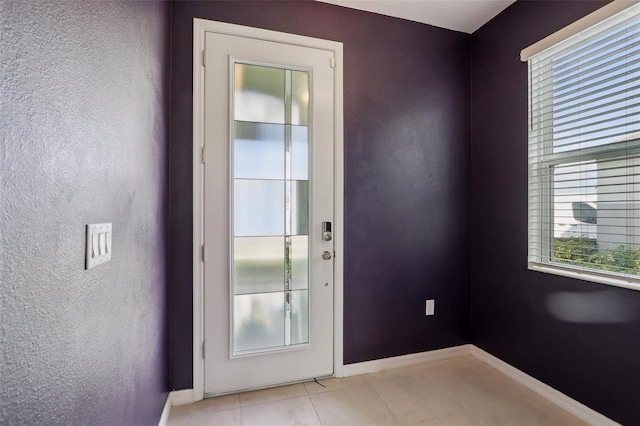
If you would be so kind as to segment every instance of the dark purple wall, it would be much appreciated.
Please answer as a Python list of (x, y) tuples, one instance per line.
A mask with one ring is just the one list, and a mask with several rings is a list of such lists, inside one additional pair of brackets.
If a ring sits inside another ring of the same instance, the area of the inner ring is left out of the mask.
[[(1, 214), (0, 218), (1, 260), (0, 318), (0, 425), (74, 424), (79, 425), (157, 425), (167, 395), (166, 284), (167, 186), (170, 12), (168, 2), (4, 1), (0, 2), (0, 68)], [(85, 271), (85, 224), (113, 222), (113, 255), (110, 262)]]
[[(170, 297), (170, 376), (172, 389), (192, 387), (192, 58), (192, 18), (198, 17), (344, 42), (345, 200), (344, 363), (352, 363), (468, 343), (469, 316), (468, 235), (468, 186), (470, 123), (470, 84), (469, 35), (430, 26), (316, 2), (296, 1), (200, 1), (172, 3), (172, 96), (170, 252), (172, 261)], [(436, 316), (424, 317), (424, 303), (427, 298), (436, 298)]]
[[(527, 66), (518, 59), (520, 50), (605, 4), (601, 1), (518, 1), (472, 35), (472, 110), (471, 215), (472, 327), (474, 344), (560, 391), (619, 422), (630, 425), (640, 425), (640, 292), (591, 283), (527, 270)], [(550, 299), (580, 297), (589, 293), (588, 299), (605, 306), (609, 316), (594, 323), (567, 322), (555, 317), (548, 308)]]

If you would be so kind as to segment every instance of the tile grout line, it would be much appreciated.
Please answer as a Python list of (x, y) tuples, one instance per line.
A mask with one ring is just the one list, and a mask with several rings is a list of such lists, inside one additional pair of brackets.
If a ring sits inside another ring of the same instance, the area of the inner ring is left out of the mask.
[[(478, 414), (473, 410), (465, 405), (462, 401), (458, 400), (455, 394), (449, 394), (449, 397), (457, 404), (464, 409), (464, 411), (479, 421), (484, 425), (488, 424), (486, 419)], [(502, 373), (483, 361), (480, 361), (480, 364), (468, 363), (466, 366), (471, 368), (480, 374), (484, 374), (483, 370), (478, 365), (482, 365), (490, 368), (496, 372), (500, 376), (506, 376)], [(532, 394), (536, 394), (534, 392), (530, 393), (526, 393), (521, 395), (513, 396), (504, 396), (509, 400), (524, 400)], [(432, 381), (428, 377), (424, 377), (435, 386), (439, 386), (438, 384)], [(542, 408), (533, 403), (530, 403), (540, 410), (545, 411)], [(492, 390), (491, 388), (487, 388), (481, 385), (480, 386), (486, 390)], [(518, 383), (514, 381), (514, 383)], [(557, 407), (561, 409), (561, 407)]]
[(304, 387), (305, 391), (305, 395), (299, 395), (268, 401), (266, 401), (254, 404), (246, 405), (243, 406), (241, 401), (240, 394), (238, 394), (240, 406), (241, 426), (243, 426), (243, 421), (242, 414), (244, 408), (254, 407), (264, 405), (277, 403), (293, 399), (305, 397), (309, 400), (319, 421), (320, 425), (323, 425), (316, 408), (312, 401), (311, 396), (308, 392), (305, 385), (303, 384), (308, 382), (299, 383)]
[(385, 406), (393, 415), (398, 421), (404, 425), (406, 425), (405, 424), (391, 408), (384, 399), (366, 379), (365, 377), (364, 381), (374, 393), (374, 394), (378, 396)]
[[(458, 405), (463, 408), (463, 410), (481, 422), (481, 423), (486, 425), (487, 423), (485, 420), (464, 404), (457, 398), (455, 394), (452, 394), (446, 391), (448, 397), (452, 399)], [(437, 387), (441, 386), (437, 384), (428, 378), (426, 379), (433, 385)], [(470, 363), (466, 365), (477, 371), (478, 371), (475, 366)]]
[[(486, 425), (485, 421), (465, 406), (451, 395), (445, 396), (450, 399), (464, 411), (473, 417), (481, 423), (481, 424)], [(396, 413), (389, 407), (385, 399), (376, 390), (372, 385), (372, 384), (365, 379), (365, 381), (370, 387), (380, 398), (394, 415), (404, 424), (400, 419)], [(417, 374), (426, 380), (430, 385), (440, 389), (440, 387), (438, 384), (429, 379), (428, 374), (430, 372), (424, 372)], [(435, 421), (435, 420), (453, 416), (457, 413), (450, 413), (444, 415), (433, 418), (428, 420), (428, 422)], [(410, 376), (402, 377), (398, 377), (392, 378), (374, 383), (381, 383), (389, 381), (394, 380), (405, 378)], [(447, 371), (455, 368), (454, 366), (450, 368), (440, 370), (441, 371), (447, 372)], [(473, 367), (472, 365), (466, 364), (465, 366)]]
[[(319, 423), (320, 423), (321, 426), (324, 426), (317, 409), (311, 397), (312, 396), (307, 388), (306, 383), (314, 383), (311, 381), (307, 382), (304, 382), (303, 385), (307, 394), (307, 397), (311, 403)], [(318, 379), (313, 379), (316, 380)]]
[(389, 411), (390, 412), (394, 415), (398, 421), (404, 425), (406, 424), (404, 423), (387, 403), (384, 399), (373, 387), (370, 383), (365, 380), (365, 381), (369, 387), (380, 399)]
[(313, 407), (319, 422), (321, 426), (324, 426), (324, 424), (321, 419), (317, 408), (311, 397), (311, 395), (307, 395)]
[[(447, 398), (450, 398), (453, 402), (459, 406), (467, 413), (476, 419), (480, 421), (481, 424), (485, 425), (487, 424), (484, 419), (478, 416), (477, 414), (456, 398), (455, 394), (452, 394), (443, 390), (441, 391), (446, 394)], [(421, 374), (432, 386), (442, 389), (440, 385), (429, 378), (427, 372)], [(469, 363), (465, 363), (465, 367), (470, 367), (475, 370), (475, 366)], [(449, 369), (445, 369), (444, 372), (446, 373), (451, 372), (449, 370), (455, 369), (455, 367)], [(447, 416), (452, 416), (456, 413), (452, 413)], [(441, 419), (446, 416), (442, 416)]]

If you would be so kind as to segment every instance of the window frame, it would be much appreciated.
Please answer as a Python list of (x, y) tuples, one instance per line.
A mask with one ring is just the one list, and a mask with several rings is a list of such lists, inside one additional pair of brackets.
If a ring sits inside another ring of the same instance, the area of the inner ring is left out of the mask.
[[(598, 163), (619, 159), (640, 158), (640, 139), (623, 141), (554, 153), (554, 137), (545, 139), (540, 136), (538, 122), (553, 121), (552, 103), (548, 102), (548, 107), (544, 106), (545, 97), (553, 97), (553, 89), (539, 94), (533, 94), (532, 76), (534, 72), (531, 58), (547, 48), (552, 48), (574, 34), (570, 34), (559, 40), (557, 34), (566, 32), (566, 28), (548, 37), (554, 39), (552, 43), (545, 39), (522, 51), (522, 60), (528, 60), (528, 188), (528, 251), (527, 266), (529, 270), (631, 289), (640, 291), (640, 276), (554, 261), (555, 226), (554, 173), (550, 168), (571, 164), (590, 162)], [(590, 15), (568, 27), (580, 27), (580, 32), (597, 26), (604, 20), (620, 12), (610, 5), (606, 16), (595, 19)], [(553, 61), (550, 56), (548, 63), (537, 64), (536, 74), (548, 73)], [(530, 54), (532, 48), (546, 43), (546, 47)], [(534, 117), (534, 104), (539, 105), (542, 101), (543, 105)], [(591, 22), (586, 28), (581, 20)], [(600, 10), (591, 15), (604, 14)], [(636, 132), (628, 131), (627, 137)], [(533, 159), (531, 154), (532, 150), (536, 154)]]

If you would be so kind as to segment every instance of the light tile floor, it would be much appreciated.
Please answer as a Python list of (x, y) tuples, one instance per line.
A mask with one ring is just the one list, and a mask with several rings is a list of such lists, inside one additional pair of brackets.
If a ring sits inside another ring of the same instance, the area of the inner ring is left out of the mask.
[(425, 425), (429, 426), (496, 425), (514, 426), (523, 425), (560, 426), (587, 425), (584, 422), (470, 355), (457, 358), (358, 376), (320, 380), (323, 387), (313, 382), (211, 398), (194, 404), (172, 407), (168, 426), (189, 425), (226, 425), (239, 426), (266, 425), (270, 426), (299, 425)]

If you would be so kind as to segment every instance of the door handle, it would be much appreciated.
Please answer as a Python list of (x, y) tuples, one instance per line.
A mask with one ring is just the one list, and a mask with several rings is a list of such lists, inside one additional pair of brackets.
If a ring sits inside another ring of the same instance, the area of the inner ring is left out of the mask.
[(324, 251), (322, 254), (322, 258), (325, 260), (330, 260), (332, 258), (332, 254), (328, 251)]

